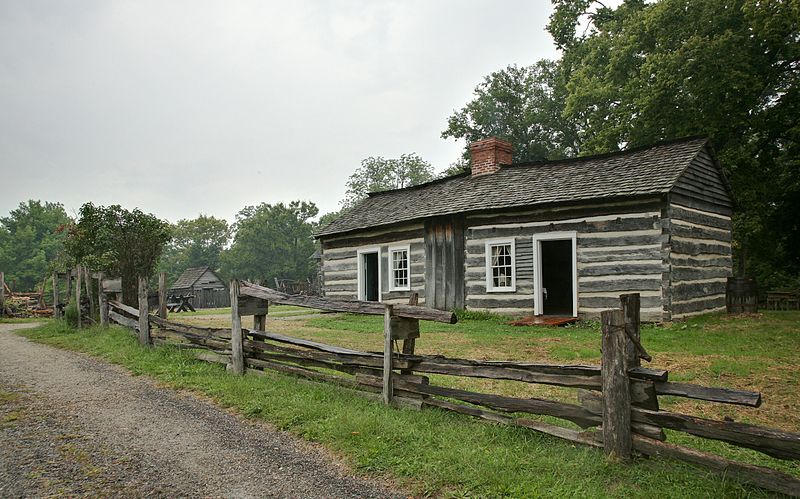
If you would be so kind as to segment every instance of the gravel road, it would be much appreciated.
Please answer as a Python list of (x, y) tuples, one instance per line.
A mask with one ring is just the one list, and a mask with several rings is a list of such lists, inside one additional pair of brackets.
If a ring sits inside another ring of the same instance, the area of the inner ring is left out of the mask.
[(178, 497), (403, 497), (402, 492), (355, 476), (322, 449), (265, 425), (244, 421), (199, 398), (160, 387), (147, 377), (133, 377), (121, 368), (84, 355), (33, 343), (10, 332), (30, 324), (0, 324), (0, 497), (64, 495)]

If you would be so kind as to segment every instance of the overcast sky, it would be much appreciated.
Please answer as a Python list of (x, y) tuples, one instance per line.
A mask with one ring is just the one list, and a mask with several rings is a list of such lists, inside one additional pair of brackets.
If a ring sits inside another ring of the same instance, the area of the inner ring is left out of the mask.
[(231, 220), (244, 205), (300, 199), (315, 201), (322, 213), (338, 209), (346, 179), (367, 156), (395, 157), (414, 151), (440, 171), (457, 158), (464, 144), (439, 138), (450, 113), (465, 104), (484, 75), (513, 63), (524, 65), (557, 55), (545, 27), (552, 8), (548, 0), (504, 1), (374, 1), (179, 1), (1, 0), (0, 5), (0, 217), (28, 198), (62, 202), (72, 215), (84, 201), (137, 207), (171, 221), (204, 213)]

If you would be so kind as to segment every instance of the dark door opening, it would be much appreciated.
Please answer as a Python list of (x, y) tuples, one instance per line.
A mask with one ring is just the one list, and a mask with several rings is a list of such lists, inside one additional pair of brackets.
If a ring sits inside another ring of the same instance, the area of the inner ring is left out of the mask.
[(368, 301), (379, 301), (379, 278), (378, 265), (379, 261), (377, 252), (375, 253), (366, 253), (362, 254), (362, 276), (363, 290), (361, 299)]
[(552, 240), (550, 241), (541, 241), (541, 267), (542, 297), (543, 301), (542, 306), (543, 315), (562, 315), (573, 316), (573, 311), (572, 240)]

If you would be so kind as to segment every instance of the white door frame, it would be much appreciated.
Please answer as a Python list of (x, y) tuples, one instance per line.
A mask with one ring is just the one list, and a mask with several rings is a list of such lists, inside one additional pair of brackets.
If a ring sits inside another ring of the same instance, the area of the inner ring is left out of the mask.
[(573, 231), (562, 231), (537, 234), (533, 235), (533, 259), (534, 281), (534, 311), (535, 315), (543, 315), (543, 295), (541, 278), (542, 272), (541, 241), (564, 240), (571, 240), (572, 246), (572, 276), (573, 298), (573, 311), (572, 316), (577, 318), (578, 306), (577, 258), (577, 232)]
[(381, 269), (381, 247), (370, 247), (368, 248), (362, 248), (357, 250), (357, 276), (358, 292), (357, 299), (359, 300), (366, 301), (363, 270), (363, 254), (372, 254), (374, 253), (378, 255), (378, 302), (380, 302), (382, 298), (382, 293), (381, 284), (382, 280)]

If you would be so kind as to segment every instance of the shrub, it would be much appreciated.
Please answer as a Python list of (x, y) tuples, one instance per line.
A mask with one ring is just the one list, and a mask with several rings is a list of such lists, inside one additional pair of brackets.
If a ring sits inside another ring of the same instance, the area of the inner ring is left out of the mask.
[(65, 309), (64, 316), (66, 322), (69, 326), (77, 328), (78, 324), (78, 315), (79, 313), (76, 305), (74, 301), (71, 301)]

